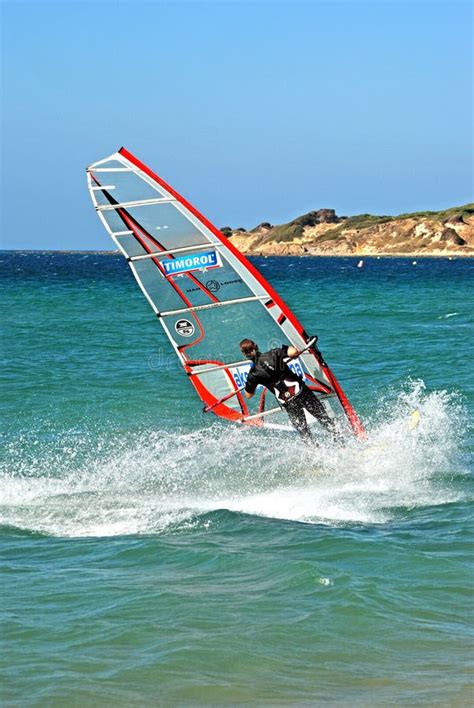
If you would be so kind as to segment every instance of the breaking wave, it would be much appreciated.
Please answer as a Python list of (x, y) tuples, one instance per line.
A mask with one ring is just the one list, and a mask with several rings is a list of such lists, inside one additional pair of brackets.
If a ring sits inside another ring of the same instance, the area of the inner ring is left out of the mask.
[[(400, 393), (379, 403), (377, 414), (368, 422), (369, 441), (364, 443), (352, 438), (340, 447), (305, 447), (293, 436), (225, 426), (219, 423), (195, 432), (142, 431), (125, 435), (72, 432), (39, 437), (26, 434), (7, 444), (0, 474), (0, 525), (53, 536), (78, 537), (166, 533), (209, 523), (209, 512), (221, 510), (308, 523), (338, 524), (380, 524), (398, 518), (411, 508), (452, 503), (466, 496), (462, 480), (466, 473), (462, 450), (466, 429), (465, 414), (458, 395), (445, 392), (427, 392), (422, 382), (412, 382)], [(421, 414), (418, 426), (410, 431), (410, 413), (417, 408)]]

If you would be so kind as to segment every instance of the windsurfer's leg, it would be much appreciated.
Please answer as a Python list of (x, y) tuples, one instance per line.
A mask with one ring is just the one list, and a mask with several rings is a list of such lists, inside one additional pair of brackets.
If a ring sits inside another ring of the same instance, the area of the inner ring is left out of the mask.
[(306, 419), (303, 407), (293, 401), (286, 406), (287, 412), (291, 423), (304, 441), (308, 443), (311, 439), (311, 434)]
[(339, 438), (334, 421), (327, 413), (323, 405), (311, 390), (306, 390), (304, 394), (303, 404), (305, 409), (318, 420), (321, 425), (332, 434), (335, 438)]

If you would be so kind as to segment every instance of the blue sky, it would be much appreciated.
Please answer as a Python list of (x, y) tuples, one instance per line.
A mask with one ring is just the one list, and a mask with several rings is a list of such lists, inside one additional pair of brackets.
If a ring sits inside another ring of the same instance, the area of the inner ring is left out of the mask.
[(472, 200), (472, 5), (463, 1), (329, 2), (241, 2), (113, 2), (28, 2), (3, 0), (2, 71), (3, 75), (2, 174), (2, 248), (108, 249), (111, 245), (91, 206), (85, 184), (84, 167), (124, 145), (188, 198), (218, 226), (252, 227), (263, 219), (280, 224), (314, 208), (333, 207), (341, 214), (402, 212), (444, 208)]

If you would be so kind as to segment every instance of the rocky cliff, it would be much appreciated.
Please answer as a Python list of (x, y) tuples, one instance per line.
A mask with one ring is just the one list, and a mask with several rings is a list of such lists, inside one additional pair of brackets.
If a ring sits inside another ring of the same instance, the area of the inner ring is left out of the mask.
[(268, 222), (263, 222), (250, 231), (225, 227), (221, 230), (243, 252), (256, 255), (359, 255), (474, 255), (474, 203), (437, 212), (419, 212), (394, 216), (376, 216), (365, 214), (350, 217), (338, 216), (333, 209), (320, 209), (301, 216), (286, 224), (272, 225)]

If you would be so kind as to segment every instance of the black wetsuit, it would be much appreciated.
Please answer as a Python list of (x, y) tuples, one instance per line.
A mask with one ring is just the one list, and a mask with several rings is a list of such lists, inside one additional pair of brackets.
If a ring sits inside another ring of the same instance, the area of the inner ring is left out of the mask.
[(284, 345), (264, 353), (257, 352), (257, 356), (253, 359), (254, 364), (249, 373), (245, 388), (248, 393), (254, 393), (258, 385), (263, 385), (274, 393), (279, 403), (287, 412), (291, 422), (302, 437), (307, 440), (311, 438), (311, 434), (306, 419), (304, 411), (305, 409), (312, 415), (327, 429), (334, 433), (334, 423), (328, 415), (320, 401), (306, 385), (301, 377), (291, 370), (285, 360), (288, 355), (288, 346)]

